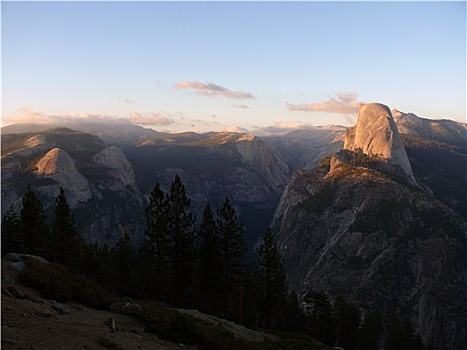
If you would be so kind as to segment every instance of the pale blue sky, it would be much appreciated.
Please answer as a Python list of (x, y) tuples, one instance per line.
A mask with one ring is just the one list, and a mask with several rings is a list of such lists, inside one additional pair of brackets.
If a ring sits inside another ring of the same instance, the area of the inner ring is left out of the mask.
[(65, 119), (125, 118), (161, 131), (184, 131), (235, 130), (233, 126), (252, 131), (259, 126), (354, 124), (358, 102), (380, 102), (394, 108), (428, 118), (446, 118), (466, 122), (466, 2), (168, 2), (2, 2), (2, 55), (3, 123)]

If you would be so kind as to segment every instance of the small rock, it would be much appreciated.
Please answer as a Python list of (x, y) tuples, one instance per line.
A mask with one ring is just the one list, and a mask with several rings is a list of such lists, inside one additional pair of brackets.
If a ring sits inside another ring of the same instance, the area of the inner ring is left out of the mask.
[(66, 307), (65, 305), (56, 303), (52, 305), (52, 308), (56, 310), (62, 314), (70, 314), (70, 312)]
[(137, 316), (142, 315), (143, 311), (141, 306), (138, 304), (134, 304), (126, 302), (117, 302), (110, 305), (110, 310), (115, 313), (119, 313), (129, 315), (133, 315)]

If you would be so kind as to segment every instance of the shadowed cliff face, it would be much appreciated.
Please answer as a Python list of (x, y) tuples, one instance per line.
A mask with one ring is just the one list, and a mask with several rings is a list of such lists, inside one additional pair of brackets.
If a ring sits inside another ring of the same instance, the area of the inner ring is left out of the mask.
[(465, 312), (467, 305), (464, 294), (467, 287), (467, 267), (465, 234), (467, 227), (465, 221), (450, 209), (428, 195), (414, 188), (403, 185), (373, 170), (360, 167), (342, 166), (329, 176), (327, 167), (322, 166), (311, 172), (297, 172), (288, 186), (277, 210), (272, 227), (277, 234), (276, 241), (284, 260), (290, 286), (302, 296), (311, 290), (324, 290), (335, 296), (343, 295), (365, 308), (380, 309), (388, 320), (394, 311), (410, 318), (424, 339), (438, 345), (449, 345), (453, 348), (458, 348), (467, 341), (465, 330)]
[[(423, 339), (440, 347), (462, 348), (467, 340), (465, 325), (467, 302), (464, 295), (467, 288), (467, 244), (466, 239), (467, 225), (466, 220), (431, 195), (395, 173), (388, 164), (403, 168), (407, 156), (387, 108), (381, 105), (371, 104), (362, 107), (357, 125), (348, 132), (344, 149), (311, 171), (296, 171), (284, 192), (275, 213), (272, 228), (285, 265), (290, 287), (302, 296), (311, 290), (324, 290), (335, 296), (342, 295), (365, 308), (382, 310), (387, 322), (395, 312), (412, 320)], [(408, 177), (412, 168), (405, 167)]]
[(387, 106), (377, 103), (370, 103), (361, 106), (359, 112), (357, 123), (354, 127), (348, 129), (344, 143), (344, 149), (352, 150), (361, 149), (365, 154), (382, 158), (392, 165), (400, 167), (409, 178), (414, 182), (413, 172), (397, 127), (393, 118), (391, 112)]

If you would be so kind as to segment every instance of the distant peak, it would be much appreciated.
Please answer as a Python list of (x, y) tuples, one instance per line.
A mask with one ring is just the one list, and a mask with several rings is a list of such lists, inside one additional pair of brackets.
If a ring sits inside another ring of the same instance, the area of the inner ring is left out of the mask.
[(344, 144), (344, 148), (353, 151), (360, 149), (367, 155), (380, 158), (385, 160), (389, 163), (400, 167), (411, 180), (415, 181), (410, 162), (408, 158), (400, 135), (390, 109), (385, 105), (378, 103), (370, 103), (360, 106), (357, 122), (355, 126), (348, 129), (346, 133)]

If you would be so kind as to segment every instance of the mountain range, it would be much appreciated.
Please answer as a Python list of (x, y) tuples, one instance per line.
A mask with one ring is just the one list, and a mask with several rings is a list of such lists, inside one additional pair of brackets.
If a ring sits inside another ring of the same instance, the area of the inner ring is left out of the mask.
[(325, 291), (334, 296), (343, 295), (364, 309), (375, 308), (383, 311), (386, 322), (395, 312), (410, 319), (423, 339), (440, 347), (447, 344), (456, 349), (466, 340), (467, 308), (464, 293), (466, 289), (467, 146), (466, 125), (446, 120), (428, 120), (378, 104), (368, 104), (361, 107), (357, 124), (351, 128), (337, 126), (298, 130), (279, 136), (259, 136), (223, 132), (166, 134), (126, 123), (57, 125), (14, 125), (2, 128), (2, 217), (11, 205), (19, 211), (22, 197), (28, 184), (35, 190), (51, 218), (59, 186), (63, 187), (83, 235), (88, 241), (113, 246), (124, 230), (128, 230), (138, 246), (144, 238), (144, 211), (152, 187), (159, 181), (163, 190), (168, 191), (175, 175), (179, 175), (192, 202), (192, 210), (200, 220), (204, 206), (209, 203), (217, 209), (228, 196), (246, 230), (245, 240), (251, 251), (270, 225), (283, 260), (290, 287), (302, 298), (312, 291)]

